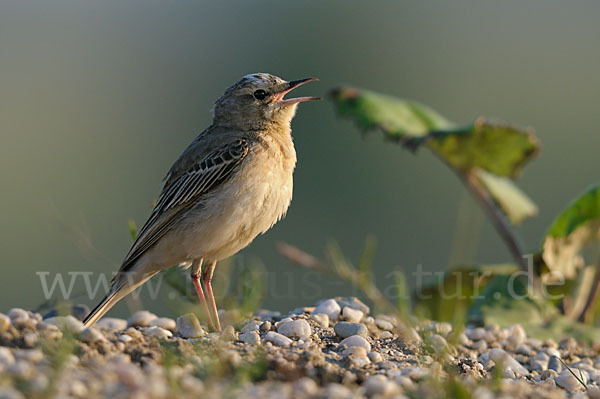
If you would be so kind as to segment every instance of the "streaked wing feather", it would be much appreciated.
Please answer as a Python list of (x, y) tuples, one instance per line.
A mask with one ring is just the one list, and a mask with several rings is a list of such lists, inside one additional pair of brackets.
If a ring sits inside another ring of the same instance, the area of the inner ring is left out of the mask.
[(121, 266), (120, 272), (125, 272), (132, 266), (139, 257), (160, 239), (179, 219), (183, 214), (194, 206), (205, 195), (223, 184), (233, 173), (248, 153), (248, 142), (242, 138), (226, 145), (222, 146), (205, 157), (199, 162), (194, 164), (190, 169), (183, 173), (175, 180), (166, 184), (151, 215), (140, 231), (132, 247)]

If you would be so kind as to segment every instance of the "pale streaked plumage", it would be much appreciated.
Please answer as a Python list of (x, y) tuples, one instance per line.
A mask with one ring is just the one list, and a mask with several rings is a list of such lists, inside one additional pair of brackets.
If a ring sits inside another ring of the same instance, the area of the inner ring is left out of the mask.
[[(166, 176), (164, 186), (155, 208), (141, 230), (115, 278), (110, 292), (85, 320), (86, 325), (92, 325), (119, 300), (160, 271), (176, 264), (192, 265), (192, 277), (201, 300), (209, 314), (209, 322), (220, 328), (210, 282), (216, 262), (232, 255), (245, 247), (258, 235), (265, 232), (284, 216), (292, 198), (293, 181), (292, 176), (296, 161), (290, 126), (298, 103), (317, 98), (282, 99), (285, 94), (294, 88), (313, 79), (288, 82), (269, 74), (246, 75), (229, 89), (215, 102), (213, 124), (196, 138), (173, 165)], [(202, 276), (212, 309), (208, 309), (199, 280), (203, 259), (208, 266)]]

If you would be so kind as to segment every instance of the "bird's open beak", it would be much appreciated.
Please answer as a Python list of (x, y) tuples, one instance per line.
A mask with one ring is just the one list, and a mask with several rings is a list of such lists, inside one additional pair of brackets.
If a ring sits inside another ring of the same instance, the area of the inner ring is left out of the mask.
[(275, 102), (281, 105), (289, 105), (307, 101), (318, 100), (323, 100), (319, 97), (302, 97), (287, 99), (282, 99), (286, 94), (296, 88), (304, 84), (314, 81), (318, 81), (319, 79), (312, 77), (303, 79), (291, 81), (287, 83), (283, 90), (278, 93), (275, 98)]

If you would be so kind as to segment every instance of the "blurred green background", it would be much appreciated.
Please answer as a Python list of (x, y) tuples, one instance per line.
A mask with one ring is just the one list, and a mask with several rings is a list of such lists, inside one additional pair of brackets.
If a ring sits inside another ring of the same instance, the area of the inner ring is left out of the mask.
[[(212, 103), (228, 85), (249, 72), (269, 72), (291, 80), (316, 75), (322, 80), (300, 89), (303, 95), (324, 95), (333, 85), (350, 84), (413, 99), (430, 105), (452, 120), (464, 123), (482, 114), (535, 128), (543, 148), (518, 182), (540, 207), (540, 215), (518, 228), (527, 248), (537, 249), (550, 222), (565, 204), (598, 178), (600, 66), (600, 3), (592, 1), (397, 1), (261, 2), (147, 1), (43, 1), (9, 0), (0, 2), (0, 194), (2, 274), (0, 281), (0, 312), (15, 306), (34, 308), (44, 300), (37, 271), (57, 272), (78, 271), (110, 272), (116, 269), (131, 243), (127, 227), (128, 217), (142, 225), (159, 191), (162, 177), (185, 146), (210, 123)], [(277, 311), (308, 305), (323, 297), (352, 293), (352, 289), (332, 278), (296, 269), (278, 255), (274, 244), (284, 240), (319, 256), (329, 239), (335, 238), (350, 259), (357, 259), (368, 233), (379, 240), (374, 269), (383, 290), (390, 272), (400, 269), (409, 274), (419, 266), (431, 271), (445, 270), (451, 262), (510, 262), (510, 255), (451, 171), (425, 150), (415, 156), (375, 135), (362, 139), (351, 122), (337, 118), (329, 101), (301, 105), (292, 127), (299, 158), (295, 179), (295, 197), (287, 217), (240, 254), (244, 264), (260, 259), (268, 270), (266, 307)], [(144, 299), (144, 305), (160, 313), (169, 313), (163, 302)], [(83, 291), (83, 279), (77, 279), (73, 292)], [(127, 314), (121, 303), (111, 315)], [(96, 302), (83, 297), (76, 300), (89, 304)]]

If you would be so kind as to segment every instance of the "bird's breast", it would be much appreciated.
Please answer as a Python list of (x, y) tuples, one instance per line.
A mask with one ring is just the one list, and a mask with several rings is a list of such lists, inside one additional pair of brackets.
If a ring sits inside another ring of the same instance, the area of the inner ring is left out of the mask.
[(198, 233), (193, 235), (199, 238), (192, 245), (193, 256), (219, 260), (231, 256), (248, 245), (256, 236), (265, 232), (284, 216), (291, 202), (293, 190), (293, 173), (296, 162), (296, 154), (290, 137), (289, 143), (270, 142), (256, 145), (250, 149), (248, 154), (230, 181), (223, 185), (205, 205), (198, 209), (198, 222), (193, 229)]

